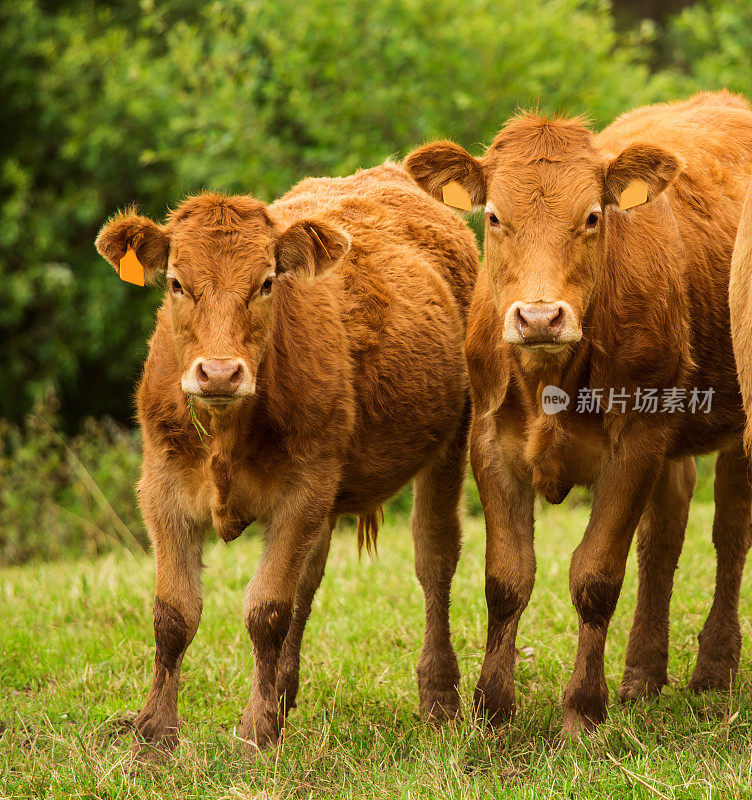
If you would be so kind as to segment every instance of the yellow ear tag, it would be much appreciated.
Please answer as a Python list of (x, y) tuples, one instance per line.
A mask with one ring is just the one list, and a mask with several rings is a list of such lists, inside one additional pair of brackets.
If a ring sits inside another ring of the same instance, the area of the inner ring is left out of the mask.
[(119, 271), (120, 278), (124, 281), (144, 287), (144, 269), (137, 257), (134, 250), (128, 245), (126, 253), (120, 260)]
[(456, 181), (451, 181), (443, 186), (443, 201), (446, 205), (469, 212), (472, 211), (472, 205), (470, 197), (467, 191)]
[(648, 184), (641, 180), (632, 180), (622, 192), (620, 196), (620, 210), (624, 211), (643, 204), (647, 202), (648, 194)]

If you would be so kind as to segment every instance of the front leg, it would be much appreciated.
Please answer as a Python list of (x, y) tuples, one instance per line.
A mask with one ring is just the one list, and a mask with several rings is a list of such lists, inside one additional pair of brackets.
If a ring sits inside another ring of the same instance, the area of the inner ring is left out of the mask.
[(595, 486), (592, 513), (582, 541), (573, 555), (570, 571), (570, 592), (579, 619), (579, 639), (573, 674), (564, 694), (564, 731), (575, 738), (607, 718), (608, 691), (605, 678), (604, 657), (607, 630), (619, 597), (632, 538), (663, 461), (662, 450), (656, 451), (660, 436), (646, 426), (634, 424), (623, 429), (617, 442), (608, 456)]
[(245, 623), (253, 646), (254, 664), (251, 696), (242, 716), (240, 734), (247, 756), (277, 744), (282, 720), (277, 693), (277, 674), (280, 657), (293, 615), (293, 608), (302, 568), (319, 534), (329, 517), (330, 506), (326, 507), (302, 497), (286, 499), (285, 512), (271, 523), (267, 532), (266, 545), (258, 570), (246, 589), (244, 609)]
[(202, 612), (201, 581), (201, 561), (204, 533), (201, 528), (184, 517), (176, 507), (166, 513), (166, 499), (171, 496), (145, 478), (141, 483), (140, 502), (154, 548), (156, 560), (156, 589), (154, 607), (154, 636), (156, 648), (152, 684), (147, 701), (135, 720), (136, 740), (133, 747), (135, 753), (141, 755), (150, 752), (143, 749), (144, 742), (150, 746), (158, 745), (165, 750), (173, 750), (177, 742), (177, 707), (179, 676), (184, 655), (196, 632)]
[(486, 523), (486, 571), (485, 588), (488, 616), (486, 653), (474, 696), (474, 710), (492, 725), (500, 725), (515, 714), (514, 670), (516, 633), (520, 617), (528, 603), (534, 583), (536, 565), (533, 543), (534, 519), (534, 491), (530, 482), (515, 469), (511, 461), (514, 446), (494, 440), (492, 423), (476, 417), (473, 423), (470, 436), (472, 465), (484, 511)]

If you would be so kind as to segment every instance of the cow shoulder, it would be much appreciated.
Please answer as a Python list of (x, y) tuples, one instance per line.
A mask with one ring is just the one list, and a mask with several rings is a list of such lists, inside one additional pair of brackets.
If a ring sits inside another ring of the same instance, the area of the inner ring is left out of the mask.
[(668, 199), (662, 196), (645, 206), (626, 212), (610, 208), (605, 260), (594, 312), (594, 384), (607, 388), (663, 387), (682, 386), (692, 365), (690, 319), (690, 310), (685, 280), (687, 254)]

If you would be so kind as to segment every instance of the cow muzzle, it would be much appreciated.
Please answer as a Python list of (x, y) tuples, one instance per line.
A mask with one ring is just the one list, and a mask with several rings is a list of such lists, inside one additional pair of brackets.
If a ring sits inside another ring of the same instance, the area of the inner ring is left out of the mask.
[(505, 316), (504, 333), (503, 338), (507, 343), (517, 345), (529, 350), (540, 350), (546, 352), (556, 352), (580, 340), (583, 334), (572, 307), (564, 301), (557, 302), (536, 302), (532, 303), (516, 302), (512, 304)]
[(225, 405), (243, 397), (251, 396), (255, 391), (255, 380), (250, 371), (247, 364), (243, 359), (227, 358), (200, 358), (195, 360), (191, 367), (183, 374), (181, 382), (183, 391), (210, 405)]

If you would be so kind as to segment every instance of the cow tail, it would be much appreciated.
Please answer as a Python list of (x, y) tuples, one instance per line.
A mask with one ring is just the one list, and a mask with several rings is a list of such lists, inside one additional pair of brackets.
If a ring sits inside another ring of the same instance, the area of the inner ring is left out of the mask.
[(384, 522), (384, 514), (383, 507), (379, 507), (377, 510), (358, 516), (357, 536), (358, 556), (361, 559), (362, 551), (364, 545), (369, 556), (378, 556), (377, 544), (379, 524)]

